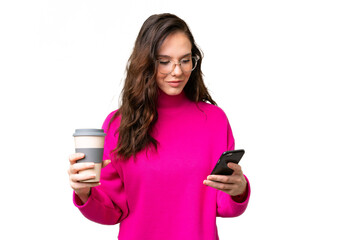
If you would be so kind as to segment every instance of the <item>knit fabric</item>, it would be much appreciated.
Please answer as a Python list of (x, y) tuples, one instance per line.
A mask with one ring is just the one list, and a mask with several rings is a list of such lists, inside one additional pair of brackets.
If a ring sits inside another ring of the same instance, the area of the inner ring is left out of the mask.
[(74, 192), (73, 200), (75, 205), (86, 218), (102, 224), (115, 224), (120, 223), (118, 238), (122, 240), (160, 240), (165, 239), (178, 240), (219, 240), (216, 225), (216, 217), (235, 217), (241, 215), (247, 207), (250, 195), (250, 186), (248, 181), (246, 201), (240, 203), (236, 202), (226, 193), (204, 185), (203, 182), (211, 172), (223, 151), (234, 150), (234, 140), (228, 120), (225, 114), (219, 107), (203, 102), (195, 103), (186, 98), (185, 93), (175, 96), (170, 96), (160, 91), (157, 105), (158, 119), (151, 134), (158, 142), (157, 151), (153, 146), (143, 150), (134, 157), (124, 161), (114, 160), (114, 154), (110, 151), (115, 148), (118, 140), (117, 130), (121, 121), (121, 117), (117, 118), (108, 128), (109, 121), (116, 111), (109, 114), (102, 126), (106, 133), (104, 152), (104, 159), (112, 159), (111, 163), (102, 169), (100, 186), (92, 188), (90, 197), (84, 205)]

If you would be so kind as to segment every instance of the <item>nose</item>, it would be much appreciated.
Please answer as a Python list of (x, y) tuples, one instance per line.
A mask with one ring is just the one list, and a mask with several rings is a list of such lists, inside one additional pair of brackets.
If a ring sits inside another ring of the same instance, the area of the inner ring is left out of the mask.
[(178, 64), (174, 64), (174, 67), (172, 72), (170, 73), (175, 76), (177, 75), (181, 75), (183, 73), (181, 67), (180, 63), (176, 63)]

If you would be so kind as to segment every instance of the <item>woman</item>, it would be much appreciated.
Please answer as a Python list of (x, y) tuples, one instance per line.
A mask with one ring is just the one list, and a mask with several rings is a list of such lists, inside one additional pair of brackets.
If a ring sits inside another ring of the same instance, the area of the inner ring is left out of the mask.
[(133, 52), (129, 59), (126, 78), (122, 94), (122, 103), (120, 108), (109, 115), (102, 126), (106, 134), (104, 152), (104, 160), (100, 183), (79, 183), (80, 180), (90, 179), (95, 176), (77, 173), (81, 170), (94, 167), (91, 163), (76, 163), (84, 154), (74, 154), (70, 156), (69, 176), (71, 185), (74, 190), (74, 203), (87, 219), (103, 224), (114, 224), (121, 223), (118, 239), (202, 239), (218, 239), (216, 224), (216, 217), (234, 217), (243, 213), (247, 206), (250, 194), (250, 186), (239, 165), (228, 163), (234, 172), (231, 176), (209, 175), (222, 152), (234, 149), (234, 140), (229, 123), (224, 113), (216, 104), (209, 94), (203, 82), (201, 68), (202, 56), (186, 23), (175, 15), (169, 14), (152, 15), (145, 21), (136, 40)]

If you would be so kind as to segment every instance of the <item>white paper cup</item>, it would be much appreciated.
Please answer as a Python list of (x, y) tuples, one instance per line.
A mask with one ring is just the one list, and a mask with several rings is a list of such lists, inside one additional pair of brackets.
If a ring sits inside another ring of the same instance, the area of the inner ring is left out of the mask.
[(74, 134), (73, 134), (75, 142), (75, 153), (84, 153), (86, 157), (76, 162), (94, 162), (95, 166), (93, 169), (89, 169), (78, 172), (80, 173), (85, 173), (96, 174), (96, 177), (93, 179), (81, 181), (82, 182), (100, 182), (100, 176), (102, 164), (103, 156), (105, 134), (103, 129), (76, 129)]

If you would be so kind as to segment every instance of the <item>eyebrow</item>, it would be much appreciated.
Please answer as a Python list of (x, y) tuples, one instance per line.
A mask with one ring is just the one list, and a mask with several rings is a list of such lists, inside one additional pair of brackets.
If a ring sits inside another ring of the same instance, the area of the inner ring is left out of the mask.
[[(173, 58), (171, 56), (167, 55), (157, 55), (157, 57), (169, 58)], [(181, 58), (188, 57), (186, 56), (191, 56), (191, 53), (188, 53), (180, 57)]]

